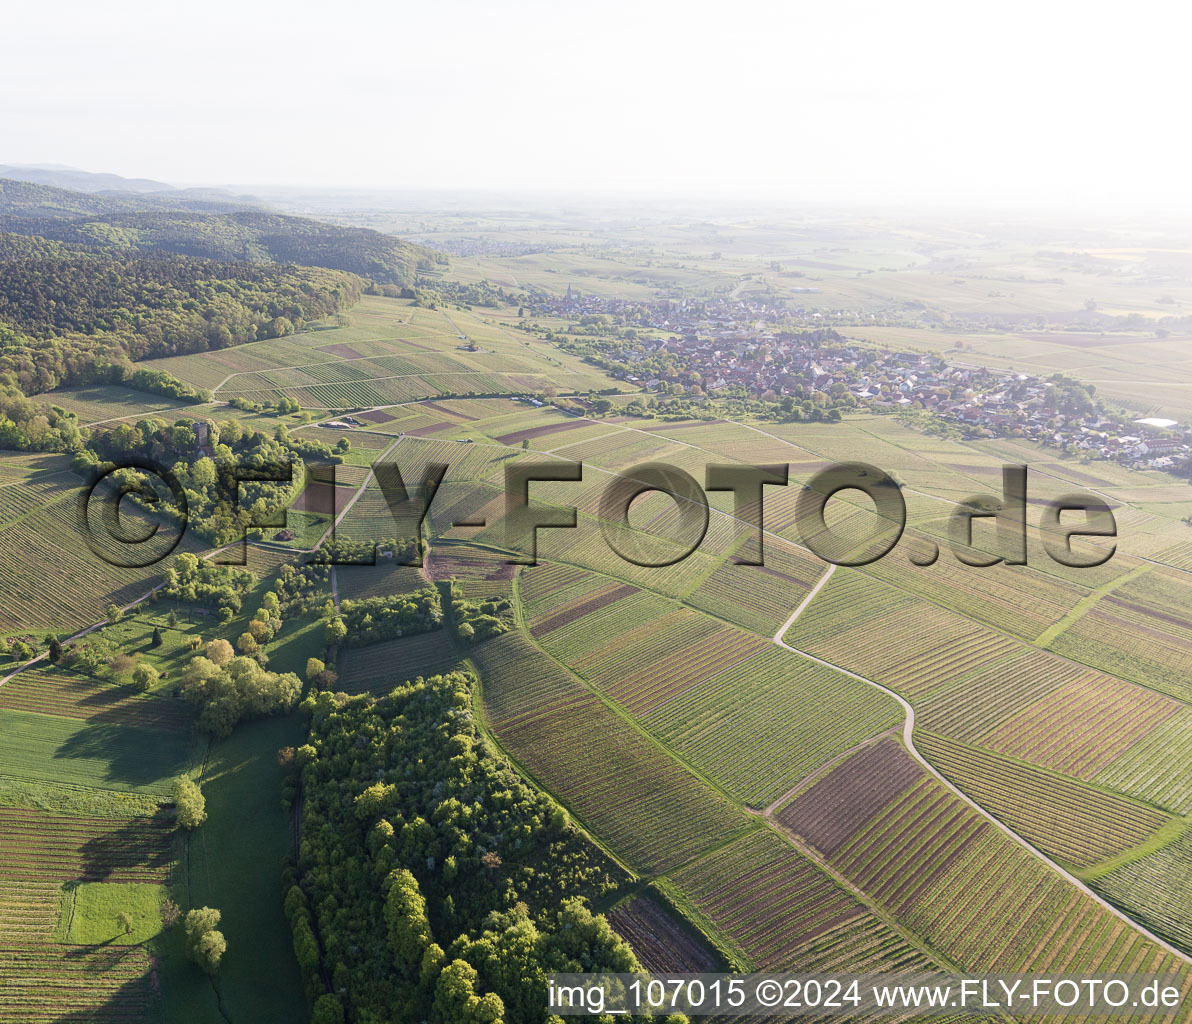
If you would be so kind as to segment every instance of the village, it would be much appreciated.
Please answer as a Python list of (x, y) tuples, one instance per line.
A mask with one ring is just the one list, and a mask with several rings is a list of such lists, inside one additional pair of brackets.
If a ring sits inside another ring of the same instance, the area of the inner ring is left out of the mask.
[(966, 437), (1020, 437), (1089, 459), (1104, 458), (1132, 468), (1162, 470), (1192, 477), (1192, 432), (1175, 421), (1150, 417), (1134, 418), (1099, 401), (1094, 388), (1058, 373), (1047, 377), (991, 369), (929, 354), (877, 349), (846, 338), (839, 330), (860, 322), (877, 322), (873, 315), (843, 309), (822, 313), (725, 298), (708, 301), (666, 300), (646, 304), (587, 297), (569, 286), (565, 296), (542, 301), (532, 312), (571, 319), (576, 333), (591, 335), (578, 350), (620, 380), (658, 394), (686, 393), (694, 402), (705, 403), (720, 396), (739, 396), (780, 403), (787, 399), (914, 413), (926, 424), (950, 423)]

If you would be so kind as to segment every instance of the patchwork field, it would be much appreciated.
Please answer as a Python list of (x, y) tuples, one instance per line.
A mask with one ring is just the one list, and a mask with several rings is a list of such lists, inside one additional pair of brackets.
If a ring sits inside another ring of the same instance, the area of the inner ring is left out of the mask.
[(852, 971), (930, 970), (936, 966), (929, 956), (883, 922), (811, 862), (770, 832), (755, 832), (675, 873), (668, 882), (681, 899), (733, 944), (744, 965), (754, 969), (786, 969), (810, 972), (829, 972), (847, 963)]

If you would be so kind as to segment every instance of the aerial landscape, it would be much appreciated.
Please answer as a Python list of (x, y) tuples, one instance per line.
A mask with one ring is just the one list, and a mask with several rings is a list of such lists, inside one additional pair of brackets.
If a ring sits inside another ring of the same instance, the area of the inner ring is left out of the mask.
[[(69, 82), (14, 119), (0, 171), (0, 1023), (303, 1024), (557, 1024), (567, 1017), (729, 1021), (735, 1004), (559, 1009), (556, 978), (1126, 979), (1130, 1004), (893, 1003), (882, 1011), (770, 1002), (753, 1020), (1192, 1021), (1192, 213), (1158, 171), (1127, 201), (1134, 166), (1112, 160), (1066, 190), (1063, 145), (1018, 180), (978, 171), (858, 165), (905, 93), (881, 96), (864, 72), (823, 104), (873, 106), (872, 136), (826, 128), (822, 110), (780, 144), (800, 159), (740, 181), (706, 152), (724, 132), (766, 164), (779, 78), (763, 70), (733, 123), (706, 82), (675, 83), (677, 56), (635, 82), (659, 106), (638, 111), (625, 83), (581, 83), (530, 108), (545, 58), (529, 55), (482, 103), (494, 36), (536, 47), (564, 32), (580, 58), (606, 51), (632, 12), (543, 15), (522, 31), (466, 3), (458, 77), (434, 80), (426, 111), (385, 127), (376, 91), (419, 83), (435, 63), (420, 48), (408, 67), (374, 68), (381, 43), (322, 31), (305, 13), (282, 36), (327, 47), (329, 96), (365, 97), (331, 139), (298, 132), (288, 110), (225, 122), (233, 145), (213, 147), (218, 115), (279, 99), (263, 76), (212, 89), (213, 113), (169, 107), (192, 87), (167, 76), (160, 101), (131, 88), (172, 61), (154, 50), (141, 71), (115, 66), (83, 100), (100, 38), (120, 52), (183, 24), (103, 25), (81, 7), (61, 38)], [(671, 7), (645, 12), (626, 54), (698, 39), (743, 73), (775, 42)], [(58, 36), (48, 12), (25, 12), (14, 77)], [(872, 56), (887, 29), (927, 54), (935, 44), (875, 18), (849, 44)], [(253, 10), (216, 61), (232, 61), (274, 23)], [(199, 25), (178, 59), (205, 60), (217, 27)], [(443, 14), (407, 11), (411, 36), (452, 28)], [(949, 144), (959, 163), (986, 145), (959, 128)], [(921, 114), (938, 127), (966, 106), (942, 99)], [(103, 125), (135, 125), (143, 140), (123, 150)], [(651, 153), (694, 166), (655, 180)], [(622, 126), (627, 157), (595, 143)], [(922, 100), (926, 71), (914, 67), (902, 87)], [(716, 131), (683, 135), (701, 105)]]

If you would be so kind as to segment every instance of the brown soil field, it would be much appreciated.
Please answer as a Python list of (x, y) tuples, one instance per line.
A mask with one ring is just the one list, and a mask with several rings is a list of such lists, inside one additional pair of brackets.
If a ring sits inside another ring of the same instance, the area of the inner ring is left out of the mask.
[(922, 776), (922, 770), (896, 739), (888, 737), (856, 754), (834, 769), (804, 793), (776, 813), (777, 820), (808, 839), (824, 854), (830, 855), (838, 849), (870, 819), (893, 801)]
[(350, 345), (344, 343), (318, 347), (317, 351), (325, 352), (340, 358), (349, 359), (359, 359), (365, 357)]
[(513, 432), (498, 436), (494, 439), (503, 444), (519, 444), (523, 440), (529, 440), (586, 426), (594, 425), (594, 421), (581, 418), (577, 418), (572, 421), (548, 424), (541, 426)]
[(612, 910), (607, 916), (612, 927), (629, 942), (642, 965), (649, 971), (666, 972), (708, 973), (716, 971), (718, 965), (715, 956), (690, 934), (660, 905), (648, 897), (637, 896)]

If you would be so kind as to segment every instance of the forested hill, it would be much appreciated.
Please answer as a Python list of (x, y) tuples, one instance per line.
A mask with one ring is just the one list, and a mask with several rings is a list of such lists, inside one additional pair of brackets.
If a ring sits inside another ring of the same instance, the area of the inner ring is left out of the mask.
[(445, 256), (371, 229), (351, 228), (219, 202), (172, 198), (172, 193), (110, 195), (80, 192), (21, 181), (0, 179), (0, 230), (104, 248), (114, 252), (167, 253), (215, 260), (304, 265), (347, 271), (386, 285), (411, 286), (419, 269), (428, 269)]
[(0, 385), (14, 385), (27, 395), (43, 393), (63, 384), (78, 384), (123, 379), (131, 370), (131, 360), (210, 350), (290, 333), (309, 320), (324, 318), (357, 302), (364, 282), (353, 274), (317, 267), (219, 261), (167, 254), (116, 253), (20, 235), (0, 234)]

